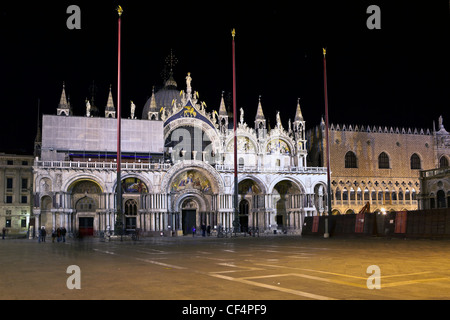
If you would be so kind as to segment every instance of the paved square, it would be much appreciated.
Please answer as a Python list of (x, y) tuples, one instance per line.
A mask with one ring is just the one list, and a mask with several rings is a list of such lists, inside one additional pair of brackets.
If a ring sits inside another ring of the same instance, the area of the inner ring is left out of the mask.
[[(140, 299), (163, 300), (286, 300), (305, 299), (320, 300), (363, 299), (450, 299), (450, 272), (448, 265), (450, 258), (450, 240), (412, 240), (377, 238), (322, 238), (271, 236), (269, 237), (223, 238), (182, 237), (178, 238), (149, 238), (135, 242), (131, 241), (101, 242), (95, 238), (82, 241), (69, 240), (65, 243), (39, 243), (35, 240), (17, 240), (7, 239), (0, 242), (1, 284), (6, 290), (0, 290), (0, 299)], [(69, 289), (66, 282), (73, 273), (67, 273), (67, 268), (72, 265), (79, 266), (81, 289)], [(379, 267), (380, 289), (368, 289), (367, 282), (374, 283), (372, 272), (367, 273), (367, 268), (372, 265)]]

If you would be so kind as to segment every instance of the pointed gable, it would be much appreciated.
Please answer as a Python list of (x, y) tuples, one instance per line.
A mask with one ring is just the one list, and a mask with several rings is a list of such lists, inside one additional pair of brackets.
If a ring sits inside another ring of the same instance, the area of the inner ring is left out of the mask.
[(63, 81), (63, 87), (61, 95), (59, 104), (57, 110), (57, 115), (61, 115), (68, 116), (71, 114), (70, 105), (66, 97), (65, 87), (65, 83)]
[(300, 99), (298, 99), (297, 108), (295, 117), (294, 121), (296, 122), (299, 121), (303, 121), (303, 118), (300, 105)]
[(111, 86), (110, 84), (110, 86), (109, 93), (106, 107), (105, 108), (105, 117), (110, 117), (115, 118), (115, 108), (112, 95)]
[(256, 120), (265, 120), (265, 115), (264, 117), (261, 101), (261, 96), (259, 96), (259, 101), (258, 105), (257, 112), (255, 119)]
[(222, 116), (228, 116), (228, 115), (225, 104), (224, 99), (224, 94), (222, 91), (221, 103), (220, 101), (219, 115)]

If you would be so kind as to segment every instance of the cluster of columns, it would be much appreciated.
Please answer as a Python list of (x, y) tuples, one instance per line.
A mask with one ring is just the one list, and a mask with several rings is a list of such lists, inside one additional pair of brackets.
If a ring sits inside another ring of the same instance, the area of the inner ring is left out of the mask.
[[(89, 217), (94, 219), (93, 226), (95, 235), (100, 232), (109, 230), (113, 231), (116, 219), (115, 206), (115, 193), (106, 193), (96, 194), (99, 208), (92, 212), (77, 212), (72, 203), (71, 194), (62, 192), (52, 195), (52, 207), (60, 209), (42, 210), (35, 208), (34, 213), (36, 217), (36, 228), (41, 228), (41, 221), (45, 221), (46, 228), (65, 227), (70, 234), (79, 230), (79, 217)], [(250, 196), (240, 195), (240, 200), (248, 199), (250, 203), (248, 214), (248, 227), (253, 228), (257, 227), (261, 232), (274, 230), (281, 227), (290, 230), (301, 230), (304, 217), (312, 215), (317, 211), (314, 205), (314, 194), (293, 194), (286, 195), (286, 209), (284, 213), (283, 225), (277, 224), (277, 212), (274, 206), (274, 197), (270, 194), (254, 194)], [(138, 201), (138, 209), (135, 215), (126, 215), (127, 219), (135, 217), (136, 227), (145, 232), (182, 230), (182, 209), (178, 212), (172, 212), (168, 210), (169, 203), (172, 199), (170, 194), (159, 194), (146, 194), (132, 195), (128, 196)], [(213, 195), (211, 205), (214, 209), (210, 211), (202, 211), (196, 208), (196, 222), (199, 228), (202, 224), (213, 227), (233, 228), (235, 220), (233, 194)], [(46, 216), (44, 220), (38, 218), (45, 214)], [(124, 201), (128, 198), (125, 194)]]

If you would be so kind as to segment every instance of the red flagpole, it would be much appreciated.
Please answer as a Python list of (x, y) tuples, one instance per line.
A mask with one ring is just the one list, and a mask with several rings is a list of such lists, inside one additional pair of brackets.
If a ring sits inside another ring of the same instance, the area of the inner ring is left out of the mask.
[(125, 227), (124, 222), (124, 218), (122, 214), (122, 196), (121, 173), (121, 16), (123, 11), (120, 5), (117, 9), (119, 15), (118, 22), (118, 82), (117, 105), (117, 158), (116, 162), (117, 166), (117, 195), (116, 204), (117, 210), (116, 225), (118, 228), (121, 235), (122, 235)]
[(235, 28), (232, 31), (232, 54), (233, 76), (233, 118), (234, 140), (234, 191), (235, 189), (234, 196), (234, 209), (235, 215), (234, 219), (235, 223), (234, 227), (237, 228), (239, 220), (238, 217), (239, 212), (238, 209), (238, 178), (237, 155), (237, 121), (236, 98), (236, 78), (235, 55)]
[[(326, 150), (327, 168), (327, 197), (328, 215), (331, 216), (331, 184), (330, 186), (331, 181), (330, 170), (331, 172), (330, 163), (330, 159), (329, 136), (329, 131), (328, 108), (328, 104), (327, 81), (326, 58), (326, 49), (323, 49), (324, 77), (324, 85), (325, 107), (325, 114), (326, 130), (325, 128), (326, 136), (326, 146), (327, 152)], [(329, 237), (328, 228), (328, 222), (326, 218), (325, 225), (325, 232), (324, 237), (327, 238)]]

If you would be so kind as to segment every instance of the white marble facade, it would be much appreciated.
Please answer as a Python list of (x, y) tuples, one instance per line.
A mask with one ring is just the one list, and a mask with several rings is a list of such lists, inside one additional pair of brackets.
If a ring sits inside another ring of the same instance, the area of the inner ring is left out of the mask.
[[(126, 142), (121, 142), (126, 154), (132, 155), (135, 145), (135, 154), (150, 155), (122, 162), (123, 209), (126, 219), (126, 227), (130, 229), (139, 228), (144, 234), (190, 234), (193, 226), (200, 230), (202, 224), (215, 228), (229, 228), (238, 227), (243, 231), (276, 232), (300, 234), (304, 217), (326, 213), (326, 168), (306, 167), (306, 152), (305, 126), (299, 103), (291, 116), (289, 109), (278, 115), (275, 128), (268, 131), (260, 99), (253, 129), (239, 117), (237, 132), (239, 199), (238, 217), (234, 214), (234, 132), (222, 97), (218, 112), (198, 99), (198, 93), (192, 89), (192, 76), (186, 76), (186, 90), (178, 90), (171, 75), (163, 89), (153, 93), (144, 108), (142, 119), (126, 119)], [(42, 149), (34, 164), (34, 212), (38, 229), (42, 226), (51, 229), (64, 226), (69, 232), (93, 235), (114, 228), (116, 216), (116, 193), (117, 179), (114, 155), (113, 129), (116, 122), (112, 102), (108, 97), (108, 116), (104, 118), (86, 117), (74, 117), (65, 98), (64, 87), (57, 116), (43, 116)], [(69, 131), (55, 134), (55, 128), (63, 132), (65, 128), (78, 127), (79, 134), (68, 136)], [(282, 128), (281, 117), (295, 116), (293, 124), (290, 120), (288, 129)], [(57, 125), (59, 118), (65, 125)], [(73, 145), (78, 146), (74, 152)]]

